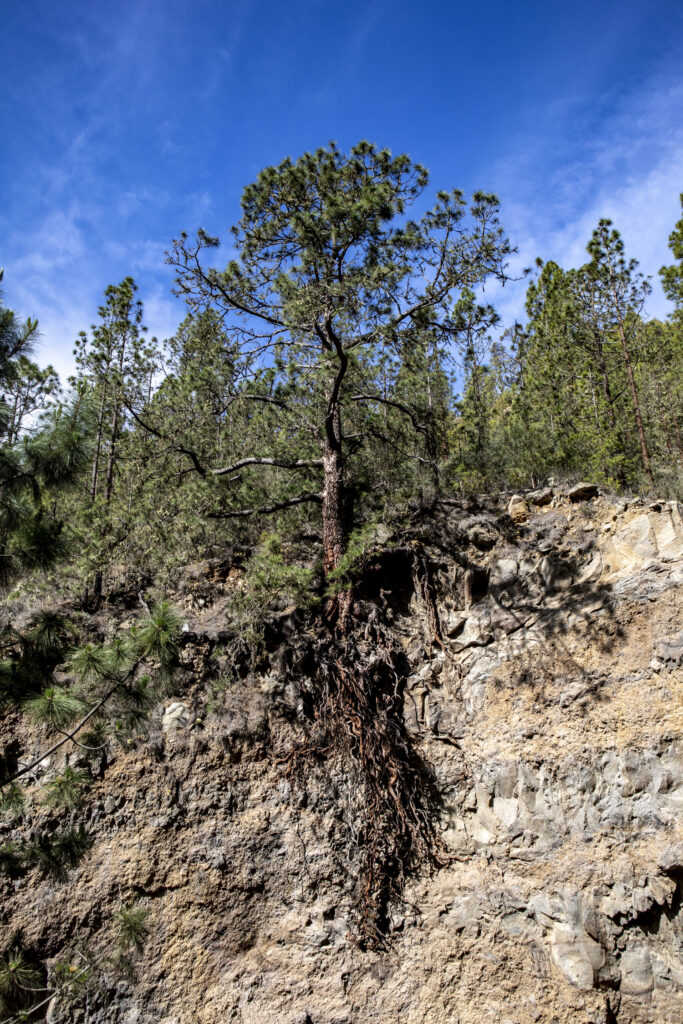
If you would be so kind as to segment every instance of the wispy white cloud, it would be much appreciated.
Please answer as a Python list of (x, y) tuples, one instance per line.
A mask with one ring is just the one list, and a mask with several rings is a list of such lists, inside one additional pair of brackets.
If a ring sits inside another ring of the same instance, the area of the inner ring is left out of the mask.
[(137, 238), (127, 230), (121, 239), (108, 237), (99, 209), (75, 201), (68, 209), (56, 210), (47, 216), (41, 226), (22, 239), (16, 238), (5, 252), (6, 274), (3, 286), (5, 302), (20, 314), (35, 317), (39, 320), (41, 340), (36, 354), (41, 362), (51, 362), (64, 381), (74, 370), (73, 346), (78, 333), (89, 328), (96, 319), (105, 287), (130, 274), (138, 280), (145, 309), (145, 320), (150, 334), (162, 338), (170, 336), (184, 315), (184, 305), (172, 296), (170, 290), (172, 275), (164, 265), (164, 253), (169, 240)]
[[(31, 107), (54, 134), (47, 156), (35, 157), (15, 190), (15, 208), (0, 210), (1, 261), (6, 265), (5, 296), (14, 309), (40, 318), (45, 343), (39, 356), (68, 374), (74, 337), (94, 320), (106, 286), (131, 273), (138, 281), (151, 334), (170, 335), (184, 314), (184, 306), (170, 295), (171, 272), (163, 263), (164, 252), (176, 232), (203, 224), (211, 232), (221, 232), (242, 184), (228, 162), (220, 187), (208, 163), (226, 159), (225, 151), (207, 148), (206, 168), (188, 136), (191, 118), (206, 117), (211, 103), (232, 98), (228, 85), (257, 21), (248, 0), (236, 1), (229, 32), (202, 51), (187, 85), (193, 103), (180, 112), (166, 101), (171, 70), (183, 57), (170, 33), (169, 0), (123, 1), (123, 15), (115, 20), (102, 19), (97, 8), (83, 4), (83, 26), (55, 27), (55, 51), (68, 57), (39, 68), (26, 84)], [(593, 80), (569, 83), (562, 100), (524, 114), (530, 129), (482, 179), (501, 195), (503, 224), (520, 251), (515, 268), (531, 265), (537, 256), (573, 267), (584, 261), (586, 244), (600, 216), (612, 218), (644, 272), (653, 275), (668, 258), (667, 237), (679, 215), (678, 195), (683, 187), (683, 86), (680, 73), (670, 71), (595, 98)], [(339, 81), (363, 74), (369, 44), (392, 9), (384, 0), (371, 0), (339, 57), (343, 71), (331, 78), (311, 76), (310, 90), (320, 89), (320, 101), (333, 118), (339, 99)], [(141, 173), (127, 173), (121, 158), (125, 130), (144, 109), (149, 132), (129, 161), (140, 160)], [(523, 316), (525, 283), (490, 291), (506, 323)], [(300, 33), (327, 10), (324, 0), (314, 0), (304, 14), (290, 14)], [(292, 70), (285, 60), (263, 84), (275, 95)], [(663, 316), (667, 308), (656, 281), (648, 311)], [(212, 255), (217, 265), (230, 255), (228, 236), (225, 248)], [(254, 162), (254, 136), (246, 136), (245, 153)], [(73, 78), (76, 69), (88, 79), (75, 93)], [(152, 162), (156, 151), (173, 155), (165, 164)], [(241, 147), (239, 117), (230, 128)], [(454, 145), (444, 138), (440, 143), (448, 154)], [(230, 87), (237, 97), (241, 83), (236, 79)], [(164, 168), (179, 172), (164, 178)]]
[[(116, 192), (101, 171), (103, 149), (84, 129), (70, 147), (59, 167), (37, 165), (34, 180), (24, 194), (26, 213), (12, 231), (9, 218), (3, 235), (0, 263), (5, 262), (4, 300), (20, 314), (38, 317), (42, 341), (36, 354), (40, 361), (53, 363), (63, 380), (74, 371), (73, 347), (76, 336), (96, 319), (106, 286), (132, 274), (138, 283), (150, 334), (163, 339), (171, 335), (184, 315), (184, 305), (171, 295), (172, 274), (163, 261), (173, 233), (185, 226), (198, 224), (211, 215), (213, 200), (207, 190), (190, 192), (180, 198), (158, 184)], [(141, 235), (151, 221), (169, 227), (158, 238)]]
[[(552, 259), (565, 267), (576, 267), (587, 260), (586, 246), (600, 217), (610, 218), (623, 236), (628, 256), (637, 258), (643, 273), (652, 276), (653, 291), (648, 302), (649, 315), (664, 317), (670, 309), (660, 288), (657, 270), (672, 258), (667, 246), (668, 235), (681, 214), (679, 196), (683, 186), (683, 124), (679, 116), (683, 105), (683, 83), (679, 80), (653, 78), (638, 91), (619, 98), (610, 114), (594, 120), (590, 111), (582, 113), (567, 107), (555, 111), (555, 125), (545, 137), (519, 139), (519, 150), (495, 170), (502, 200), (504, 226), (520, 251), (512, 265), (517, 272), (540, 256), (545, 261)], [(524, 317), (524, 284), (513, 284), (491, 291), (506, 324)]]

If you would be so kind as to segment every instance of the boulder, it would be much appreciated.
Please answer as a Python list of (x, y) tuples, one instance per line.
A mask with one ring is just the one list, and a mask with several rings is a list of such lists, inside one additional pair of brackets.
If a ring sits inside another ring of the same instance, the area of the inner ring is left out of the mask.
[(604, 548), (606, 561), (612, 572), (621, 572), (625, 570), (633, 570), (641, 567), (647, 562), (658, 557), (658, 548), (655, 534), (650, 521), (650, 516), (646, 513), (642, 513), (635, 516), (623, 525), (619, 525), (612, 535), (608, 539)]
[(530, 512), (529, 507), (525, 499), (520, 495), (513, 495), (510, 499), (508, 506), (508, 513), (513, 521), (517, 524), (525, 523), (528, 520)]
[(567, 490), (566, 495), (570, 501), (575, 502), (586, 500), (597, 497), (599, 493), (598, 485), (588, 482), (581, 482), (574, 485)]
[[(652, 571), (668, 574), (672, 584), (683, 582), (683, 573), (680, 568), (680, 562), (683, 557), (683, 518), (680, 507), (676, 501), (662, 504), (660, 511), (649, 509), (645, 511), (635, 507), (635, 501), (624, 517), (618, 517), (610, 534), (602, 535), (599, 546), (603, 554), (603, 562), (610, 575), (618, 575), (621, 581), (625, 573), (642, 573), (641, 583), (653, 582)], [(667, 585), (663, 578), (658, 593)]]
[(569, 521), (565, 515), (557, 512), (548, 511), (534, 515), (528, 524), (528, 529), (533, 539), (536, 550), (542, 554), (546, 554), (561, 546), (563, 539), (569, 528)]
[(643, 995), (651, 992), (654, 987), (654, 980), (650, 955), (646, 949), (630, 952), (626, 952), (622, 955), (620, 964), (622, 973), (621, 988), (622, 992), (629, 995)]
[(544, 556), (539, 563), (537, 569), (538, 574), (541, 578), (546, 588), (552, 591), (565, 590), (572, 586), (572, 575), (567, 565), (561, 559)]
[(189, 726), (191, 717), (189, 708), (184, 704), (180, 702), (172, 702), (165, 710), (162, 720), (162, 730), (165, 732), (186, 728)]
[(491, 572), (490, 579), (490, 583), (492, 587), (505, 588), (510, 586), (516, 581), (518, 574), (518, 562), (513, 558), (503, 558), (496, 561)]
[(496, 543), (498, 539), (498, 534), (495, 528), (484, 520), (471, 526), (467, 532), (468, 538), (473, 545), (481, 550), (485, 551), (491, 549)]
[(553, 489), (550, 487), (543, 487), (530, 492), (527, 496), (528, 501), (537, 506), (545, 506), (551, 503), (553, 496)]
[(667, 847), (658, 855), (657, 862), (658, 866), (665, 871), (676, 871), (683, 868), (683, 843), (676, 843)]
[(595, 986), (595, 973), (605, 964), (605, 953), (602, 947), (590, 937), (582, 926), (573, 922), (556, 922), (550, 936), (551, 957), (570, 983), (579, 989), (588, 990)]
[(664, 665), (671, 668), (676, 667), (683, 664), (683, 631), (677, 636), (660, 638), (655, 643), (655, 651), (657, 659)]
[(683, 518), (681, 505), (676, 501), (671, 501), (661, 506), (659, 512), (649, 512), (650, 522), (656, 541), (659, 557), (668, 561), (680, 559), (683, 555)]

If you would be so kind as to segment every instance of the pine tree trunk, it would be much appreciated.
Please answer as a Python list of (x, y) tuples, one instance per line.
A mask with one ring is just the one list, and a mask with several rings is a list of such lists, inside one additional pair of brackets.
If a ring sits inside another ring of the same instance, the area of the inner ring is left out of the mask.
[(607, 410), (608, 418), (610, 429), (617, 434), (617, 422), (606, 363), (604, 354), (602, 341), (597, 333), (594, 336), (596, 356), (598, 367), (600, 374), (604, 399)]
[(107, 388), (106, 383), (101, 384), (102, 392), (97, 426), (96, 443), (91, 476), (91, 485), (90, 492), (92, 500), (96, 499), (99, 484), (100, 462), (102, 451), (102, 447), (104, 436), (104, 424), (107, 401)]
[[(98, 419), (95, 450), (91, 472), (90, 491), (90, 496), (93, 504), (97, 495), (99, 483), (100, 461), (103, 438), (104, 420), (107, 394), (106, 387), (103, 387)], [(89, 589), (86, 581), (83, 588), (82, 597), (81, 601), (83, 610), (87, 610), (89, 605)], [(97, 587), (97, 576), (100, 576), (99, 587), (100, 598), (96, 598), (96, 603), (99, 607), (99, 601), (101, 597), (101, 573), (96, 574), (95, 584)]]
[(104, 497), (105, 505), (109, 505), (113, 491), (113, 484), (116, 456), (116, 444), (118, 439), (119, 421), (118, 404), (115, 409), (112, 421), (110, 446), (105, 478)]
[(15, 430), (17, 421), (18, 405), (18, 398), (15, 397), (13, 405), (11, 422), (8, 431), (8, 443), (10, 447), (14, 445), (18, 437), (18, 432)]
[[(110, 504), (113, 491), (113, 482), (115, 466), (115, 452), (119, 426), (119, 411), (118, 402), (116, 402), (112, 419), (109, 453), (107, 461), (103, 499), (106, 507)], [(98, 570), (95, 577), (93, 588), (93, 595), (95, 610), (99, 609), (102, 600), (103, 584), (103, 575), (102, 570)]]
[[(323, 570), (325, 577), (338, 568), (345, 550), (346, 537), (345, 520), (345, 499), (343, 473), (343, 452), (340, 393), (348, 362), (347, 356), (338, 340), (333, 337), (333, 341), (339, 360), (338, 370), (328, 397), (322, 448), (323, 472), (323, 492), (322, 515), (323, 539)], [(345, 632), (352, 601), (351, 590), (342, 590), (326, 604), (326, 617), (331, 621), (336, 618), (339, 629)]]
[(326, 441), (323, 451), (323, 466), (324, 478), (322, 512), (323, 538), (323, 569), (326, 576), (339, 566), (344, 550), (344, 508), (343, 477), (340, 451), (331, 446)]
[[(334, 440), (326, 436), (323, 448), (323, 492), (322, 515), (323, 539), (323, 571), (326, 578), (340, 566), (346, 543), (346, 528), (345, 524), (346, 508), (342, 455), (340, 414), (338, 408), (334, 415)], [(340, 629), (345, 632), (352, 602), (352, 594), (350, 589), (342, 589), (328, 601), (325, 611), (327, 621), (335, 621)]]
[[(600, 375), (604, 400), (607, 412), (609, 427), (615, 437), (623, 454), (625, 454), (625, 445), (618, 426), (606, 362), (604, 354), (602, 341), (597, 331), (594, 335), (596, 358)], [(617, 481), (623, 486), (627, 483), (623, 466), (619, 465), (616, 471)]]
[[(655, 406), (658, 418), (662, 424), (662, 431), (669, 455), (673, 461), (676, 456), (677, 447), (679, 455), (683, 457), (683, 440), (674, 407), (669, 411), (666, 406), (666, 396), (660, 375), (655, 373), (653, 390), (655, 399)], [(670, 431), (673, 431), (674, 445)], [(672, 401), (670, 394), (668, 401)]]
[(597, 436), (601, 447), (602, 455), (602, 460), (603, 474), (606, 480), (608, 477), (607, 466), (605, 460), (605, 452), (598, 410), (592, 373), (592, 372), (589, 366), (589, 379), (596, 426)]
[(440, 493), (441, 488), (439, 462), (439, 448), (436, 427), (432, 386), (432, 365), (437, 363), (434, 345), (427, 366), (428, 406), (429, 414), (426, 437), (426, 448), (431, 470), (433, 494), (432, 503), (436, 501)]
[(614, 312), (622, 348), (634, 410), (641, 451), (643, 466), (647, 477), (651, 484), (654, 484), (654, 479), (652, 474), (649, 455), (631, 359), (626, 339), (623, 317), (619, 300), (616, 290), (614, 269), (610, 260), (609, 264), (610, 286)]

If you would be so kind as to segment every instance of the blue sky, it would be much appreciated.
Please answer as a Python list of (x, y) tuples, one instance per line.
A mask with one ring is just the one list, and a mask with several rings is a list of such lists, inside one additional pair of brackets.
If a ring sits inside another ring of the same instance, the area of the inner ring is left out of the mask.
[[(60, 0), (25, 0), (2, 9), (3, 61), (0, 70), (0, 196), (0, 264), (5, 266), (4, 297), (11, 308), (39, 318), (43, 336), (39, 359), (69, 373), (73, 339), (94, 320), (105, 287), (131, 273), (139, 283), (150, 332), (168, 336), (184, 314), (162, 256), (175, 235), (201, 227), (221, 236), (238, 217), (240, 190), (265, 166), (336, 139), (344, 149), (363, 137), (409, 154), (430, 169), (433, 187), (494, 190), (501, 198), (503, 224), (520, 251), (519, 266), (530, 265), (537, 255), (571, 266), (583, 262), (585, 245), (600, 216), (611, 216), (646, 273), (653, 274), (668, 257), (667, 236), (680, 215), (679, 194), (683, 189), (683, 6), (680, 0), (479, 0), (348, 0), (344, 5), (326, 0)], [(523, 285), (494, 295), (507, 322), (523, 312)], [(668, 308), (656, 286), (648, 310), (662, 316)]]

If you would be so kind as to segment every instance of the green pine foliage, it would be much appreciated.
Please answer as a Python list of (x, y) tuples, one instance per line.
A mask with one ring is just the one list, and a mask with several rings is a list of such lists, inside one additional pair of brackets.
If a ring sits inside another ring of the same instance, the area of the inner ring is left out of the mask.
[(13, 841), (8, 841), (0, 844), (0, 873), (7, 876), (12, 879), (18, 878), (23, 872), (26, 859), (26, 850), (21, 844)]
[(21, 817), (24, 811), (26, 802), (26, 796), (23, 788), (14, 782), (0, 791), (0, 816), (10, 819), (16, 819)]
[[(54, 515), (50, 500), (59, 489), (75, 482), (84, 466), (89, 448), (88, 430), (82, 402), (76, 399), (67, 405), (54, 401), (57, 388), (56, 377), (51, 367), (42, 372), (28, 359), (38, 334), (37, 320), (22, 321), (0, 301), (0, 390), (3, 396), (0, 402), (0, 582), (7, 583), (25, 569), (43, 569), (65, 555), (66, 549), (62, 524)], [(42, 409), (44, 414), (37, 424), (30, 425), (30, 419)]]
[(9, 950), (0, 959), (0, 1011), (4, 1014), (20, 1011), (31, 1004), (35, 992), (39, 991), (42, 979), (39, 971), (28, 960), (16, 939), (11, 945)]
[[(661, 268), (659, 272), (664, 290), (667, 297), (675, 306), (674, 317), (680, 321), (683, 316), (683, 215), (677, 223), (669, 236), (668, 243), (675, 261), (673, 264)], [(683, 209), (683, 193), (681, 193), (680, 200)]]
[(68, 690), (56, 686), (47, 688), (44, 692), (28, 699), (24, 703), (24, 710), (35, 721), (52, 729), (65, 729), (75, 721), (84, 711), (84, 705), (80, 699)]
[[(15, 880), (31, 874), (62, 882), (93, 846), (85, 825), (91, 791), (107, 760), (137, 743), (179, 667), (182, 619), (163, 596), (147, 605), (145, 593), (163, 595), (180, 567), (208, 557), (230, 564), (233, 583), (227, 616), (236, 639), (224, 656), (229, 671), (259, 656), (269, 614), (295, 605), (334, 632), (352, 612), (351, 592), (380, 526), (400, 524), (459, 492), (537, 487), (550, 479), (589, 478), (615, 489), (683, 497), (683, 217), (668, 238), (673, 262), (659, 271), (672, 313), (663, 321), (647, 317), (648, 284), (612, 223), (601, 219), (588, 243), (584, 265), (570, 269), (539, 259), (529, 281), (524, 322), (506, 326), (481, 294), (487, 282), (505, 282), (512, 248), (500, 223), (498, 199), (485, 193), (438, 192), (427, 207), (428, 171), (407, 157), (362, 141), (345, 154), (334, 144), (267, 168), (245, 189), (227, 266), (211, 266), (219, 241), (202, 230), (174, 242), (168, 257), (188, 310), (171, 339), (148, 339), (136, 284), (130, 276), (107, 288), (94, 325), (76, 339), (76, 374), (63, 392), (53, 369), (32, 362), (38, 324), (0, 305), (0, 578), (8, 603), (0, 633), (0, 718), (4, 729), (21, 713), (42, 744), (31, 764), (7, 745), (0, 759), (0, 816), (19, 830), (0, 845), (0, 872)], [(12, 939), (0, 957), (0, 1007), (28, 1013), (39, 976), (21, 945)], [(119, 966), (144, 947), (150, 933), (147, 907), (122, 900), (113, 919)], [(61, 994), (90, 972), (65, 960), (54, 968), (53, 990)], [(55, 599), (29, 618), (22, 604), (49, 590)]]
[[(87, 643), (81, 646), (73, 652), (70, 661), (70, 668), (80, 683), (88, 683), (106, 678), (111, 662), (108, 651), (104, 646)], [(119, 649), (117, 646), (116, 651), (117, 658)]]
[(114, 919), (117, 930), (117, 942), (120, 950), (124, 953), (128, 953), (132, 951), (141, 952), (152, 928), (148, 922), (150, 910), (134, 901), (126, 902), (122, 900), (114, 915)]
[(92, 780), (90, 775), (87, 771), (67, 765), (61, 773), (45, 785), (45, 804), (49, 807), (74, 811), (79, 809), (83, 804), (88, 789)]
[(78, 826), (66, 825), (53, 834), (43, 834), (19, 850), (24, 866), (36, 867), (46, 876), (51, 876), (60, 881), (65, 881), (70, 867), (74, 867), (90, 850), (94, 841), (82, 825)]
[(159, 662), (161, 666), (166, 668), (175, 664), (178, 648), (178, 640), (182, 623), (179, 616), (167, 601), (162, 601), (152, 607), (150, 614), (136, 629), (131, 638), (132, 646), (135, 656), (139, 659), (149, 659)]

